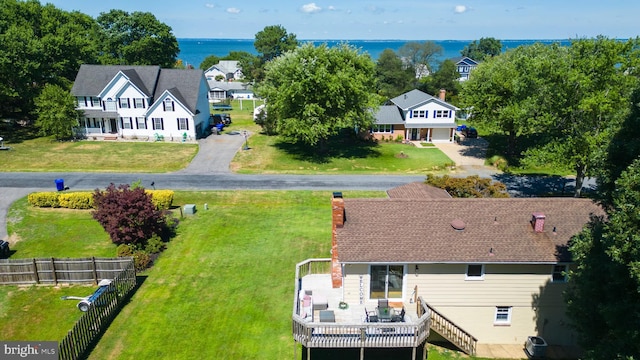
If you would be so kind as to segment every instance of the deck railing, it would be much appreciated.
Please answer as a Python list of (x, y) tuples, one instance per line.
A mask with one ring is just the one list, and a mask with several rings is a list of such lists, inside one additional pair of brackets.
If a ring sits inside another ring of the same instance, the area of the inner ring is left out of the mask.
[(330, 274), (331, 268), (331, 259), (309, 259), (296, 265), (295, 289), (293, 303), (293, 336), (295, 341), (308, 348), (372, 348), (419, 347), (426, 341), (430, 330), (430, 313), (421, 298), (416, 304), (418, 317), (417, 322), (407, 323), (403, 322), (397, 323), (365, 323), (345, 324), (310, 322), (300, 316), (300, 303), (298, 295), (303, 276), (317, 274)]
[(431, 329), (439, 334), (466, 353), (470, 355), (476, 355), (477, 338), (473, 336), (440, 313), (428, 304), (424, 303), (428, 311), (431, 315)]

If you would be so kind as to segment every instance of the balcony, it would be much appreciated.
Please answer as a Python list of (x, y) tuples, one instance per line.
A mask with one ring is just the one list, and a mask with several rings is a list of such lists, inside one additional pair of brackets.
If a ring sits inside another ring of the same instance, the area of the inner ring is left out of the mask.
[[(427, 304), (419, 297), (413, 301), (390, 303), (391, 307), (397, 310), (406, 309), (402, 321), (372, 322), (367, 321), (366, 311), (375, 311), (377, 303), (371, 302), (360, 304), (341, 304), (342, 288), (332, 288), (330, 259), (309, 259), (296, 265), (295, 289), (293, 303), (293, 339), (309, 350), (313, 348), (360, 348), (362, 352), (366, 348), (413, 348), (414, 359), (417, 348), (424, 345), (430, 330), (430, 314)], [(310, 304), (301, 299), (306, 295), (313, 299)]]

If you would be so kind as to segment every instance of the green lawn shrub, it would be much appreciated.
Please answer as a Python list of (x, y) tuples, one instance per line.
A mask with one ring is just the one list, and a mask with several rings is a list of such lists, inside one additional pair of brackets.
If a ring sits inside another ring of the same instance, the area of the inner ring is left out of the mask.
[(89, 192), (70, 192), (68, 193), (59, 193), (58, 200), (60, 207), (64, 208), (73, 209), (93, 209), (93, 194)]
[[(93, 209), (93, 192), (36, 192), (28, 195), (28, 202), (31, 206), (40, 207), (46, 207), (76, 209)], [(174, 191), (170, 190), (146, 190), (152, 197), (152, 203), (159, 209), (166, 210), (171, 208), (174, 197)]]

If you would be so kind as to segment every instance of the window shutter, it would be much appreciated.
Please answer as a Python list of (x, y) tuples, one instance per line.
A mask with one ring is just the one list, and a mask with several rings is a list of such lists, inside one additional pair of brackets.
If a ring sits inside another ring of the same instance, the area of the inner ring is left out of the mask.
[(164, 130), (164, 122), (162, 118), (161, 119), (161, 130)]
[(123, 128), (124, 128), (124, 120), (121, 116), (120, 121), (120, 127)]
[(409, 115), (410, 118), (413, 118), (413, 112), (414, 111), (410, 110)]
[(152, 117), (152, 129), (155, 130), (156, 129), (155, 126), (155, 121)]
[(437, 110), (434, 110), (434, 112), (433, 117), (436, 118), (437, 117), (436, 112), (437, 114)]
[(177, 118), (177, 129), (180, 130), (180, 118)]
[(186, 118), (186, 130), (189, 130), (189, 118)]
[(389, 126), (391, 127), (391, 132), (393, 135), (394, 131), (394, 125)]
[(139, 129), (139, 124), (137, 116), (136, 118), (136, 122), (135, 120), (136, 125), (136, 129)]
[(164, 101), (162, 102), (163, 106), (163, 111), (166, 111), (166, 106)]
[(127, 107), (130, 108), (131, 108), (130, 105), (130, 98), (127, 98)]

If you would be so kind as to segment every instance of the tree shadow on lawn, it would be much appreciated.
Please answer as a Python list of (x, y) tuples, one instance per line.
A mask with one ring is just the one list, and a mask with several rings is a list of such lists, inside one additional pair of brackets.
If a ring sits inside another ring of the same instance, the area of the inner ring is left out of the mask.
[(7, 145), (21, 143), (25, 141), (34, 139), (38, 137), (38, 129), (32, 123), (24, 125), (22, 125), (16, 120), (6, 120), (2, 119), (0, 122), (0, 137), (3, 137), (6, 146)]
[(323, 148), (319, 146), (310, 146), (301, 142), (292, 142), (284, 140), (277, 141), (274, 145), (278, 150), (287, 154), (296, 160), (317, 164), (327, 164), (334, 158), (351, 159), (377, 157), (382, 155), (379, 149), (379, 145), (373, 141), (369, 141), (342, 134), (329, 138)]

